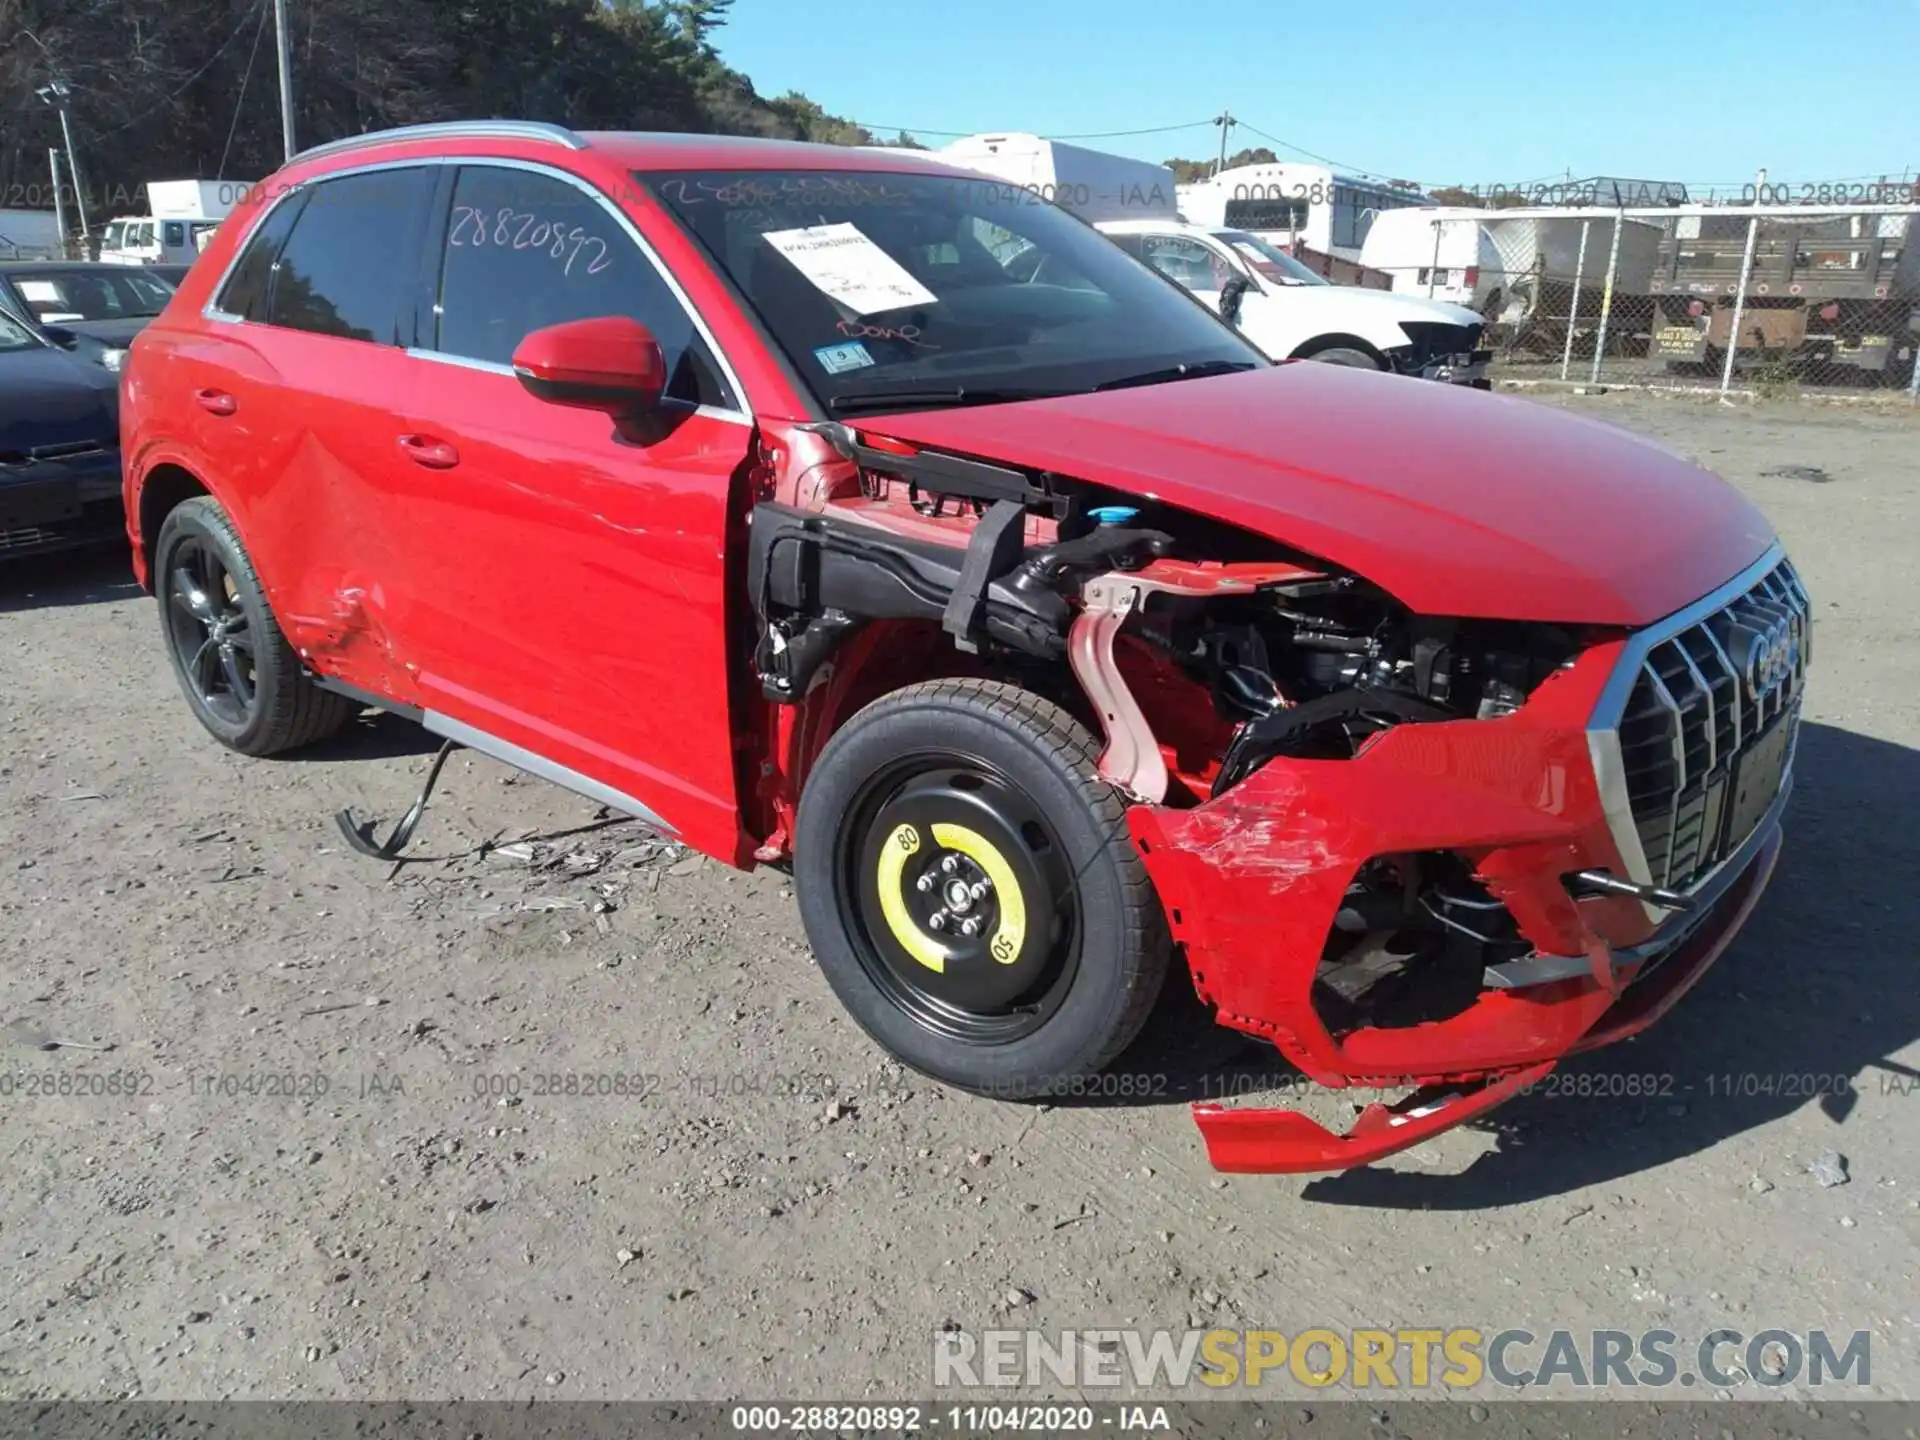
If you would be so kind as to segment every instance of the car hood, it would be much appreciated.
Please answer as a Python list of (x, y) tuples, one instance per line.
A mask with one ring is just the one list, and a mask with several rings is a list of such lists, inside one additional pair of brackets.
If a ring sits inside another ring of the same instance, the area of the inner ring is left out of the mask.
[(90, 442), (112, 447), (118, 444), (118, 376), (100, 366), (46, 345), (28, 349), (0, 351), (0, 453), (29, 451), (37, 448)]
[(1101, 484), (1233, 523), (1365, 577), (1424, 614), (1637, 627), (1669, 614), (1712, 590), (1756, 559), (1775, 539), (1759, 510), (1713, 473), (1623, 429), (1523, 399), (1309, 361), (1221, 377), (999, 405), (882, 416), (857, 422), (862, 431)]
[(1320, 310), (1363, 314), (1375, 323), (1396, 324), (1401, 322), (1481, 325), (1484, 317), (1464, 306), (1385, 290), (1345, 285), (1298, 285), (1270, 285), (1261, 297), (1247, 296), (1244, 305), (1261, 299), (1273, 305), (1291, 307), (1298, 311), (1310, 306)]
[(125, 349), (134, 337), (157, 317), (142, 316), (122, 319), (60, 321), (55, 323), (77, 334), (101, 341), (109, 347)]

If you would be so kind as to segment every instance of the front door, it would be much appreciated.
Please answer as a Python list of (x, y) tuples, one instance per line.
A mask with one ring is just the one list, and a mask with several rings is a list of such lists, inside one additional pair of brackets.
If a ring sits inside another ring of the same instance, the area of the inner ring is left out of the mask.
[[(729, 703), (729, 607), (736, 601), (727, 534), (753, 433), (736, 384), (726, 378), (712, 348), (619, 209), (575, 179), (541, 169), (475, 162), (461, 166), (443, 193), (434, 302), (415, 353), (415, 400), (408, 428), (427, 469), (407, 505), (422, 657), (419, 688), (438, 726), (568, 784), (629, 798), (701, 849), (732, 855), (739, 835)], [(622, 440), (608, 416), (537, 401), (512, 374), (511, 356), (526, 334), (554, 323), (610, 315), (633, 316), (659, 339), (672, 378), (658, 434), (645, 444)]]

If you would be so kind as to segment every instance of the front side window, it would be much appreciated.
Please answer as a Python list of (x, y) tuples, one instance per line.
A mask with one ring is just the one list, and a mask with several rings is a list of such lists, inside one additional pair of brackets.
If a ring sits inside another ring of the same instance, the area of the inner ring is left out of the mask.
[(965, 176), (849, 171), (645, 173), (637, 174), (729, 279), (825, 406), (842, 412), (936, 406), (1090, 390), (1185, 366), (1250, 368), (1268, 363), (1229, 328), (1156, 278), (1098, 231), (1017, 187)]
[(6, 311), (0, 309), (0, 353), (39, 348), (42, 342), (23, 325), (10, 316)]
[(164, 243), (170, 247), (176, 247), (184, 244), (186, 235), (185, 227), (181, 222), (171, 221), (165, 223), (163, 229)]
[(647, 327), (661, 347), (670, 377), (665, 396), (688, 403), (730, 407), (734, 404), (712, 356), (682, 304), (609, 208), (578, 186), (549, 175), (478, 164), (461, 168), (452, 192), (437, 296), (438, 323), (431, 347), (444, 354), (505, 366), (529, 332), (581, 319), (625, 316)]
[(1219, 292), (1233, 273), (1227, 261), (1205, 244), (1188, 237), (1149, 234), (1142, 237), (1142, 256), (1153, 267), (1188, 290), (1204, 293)]
[(267, 319), (271, 325), (392, 346), (409, 343), (413, 307), (402, 300), (410, 294), (416, 271), (405, 258), (413, 252), (433, 183), (432, 173), (425, 166), (358, 173), (313, 183), (279, 255), (268, 298)]

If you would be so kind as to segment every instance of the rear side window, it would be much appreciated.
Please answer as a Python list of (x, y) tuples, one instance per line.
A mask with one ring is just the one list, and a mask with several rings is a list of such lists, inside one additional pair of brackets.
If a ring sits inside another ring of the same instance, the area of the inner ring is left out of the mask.
[(246, 248), (216, 301), (216, 308), (226, 314), (257, 322), (265, 320), (269, 282), (282, 245), (304, 201), (304, 195), (295, 195), (277, 205), (248, 240)]
[(571, 320), (628, 315), (646, 326), (660, 344), (669, 371), (668, 397), (689, 403), (737, 408), (688, 312), (614, 214), (581, 188), (547, 175), (497, 167), (463, 166), (453, 188), (445, 237), (438, 296), (439, 320), (432, 347), (443, 354), (508, 366), (522, 339), (532, 331)]
[(433, 186), (431, 172), (422, 167), (360, 173), (313, 183), (281, 251), (270, 288), (267, 319), (272, 325), (332, 336), (393, 345), (407, 345), (412, 321), (411, 287), (415, 271), (403, 258), (418, 253), (418, 238)]

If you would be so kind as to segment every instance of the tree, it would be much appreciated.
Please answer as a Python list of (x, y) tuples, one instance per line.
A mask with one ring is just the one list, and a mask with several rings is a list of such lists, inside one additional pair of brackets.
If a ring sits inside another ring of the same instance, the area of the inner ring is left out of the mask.
[[(797, 92), (768, 101), (714, 49), (732, 0), (288, 0), (299, 141), (307, 145), (373, 129), (459, 117), (505, 115), (595, 129), (702, 131), (868, 145), (880, 141)], [(93, 222), (144, 209), (144, 182), (160, 178), (264, 178), (282, 162), (270, 0), (0, 0), (0, 193), (36, 208), (52, 208), (46, 151), (61, 144), (57, 115), (34, 92), (56, 73), (71, 86), (70, 112)]]
[[(1176, 183), (1187, 184), (1205, 180), (1215, 173), (1217, 161), (1175, 158), (1161, 162), (1174, 172)], [(1271, 149), (1264, 147), (1243, 149), (1228, 156), (1225, 167), (1229, 169), (1245, 165), (1277, 163), (1278, 157)]]

